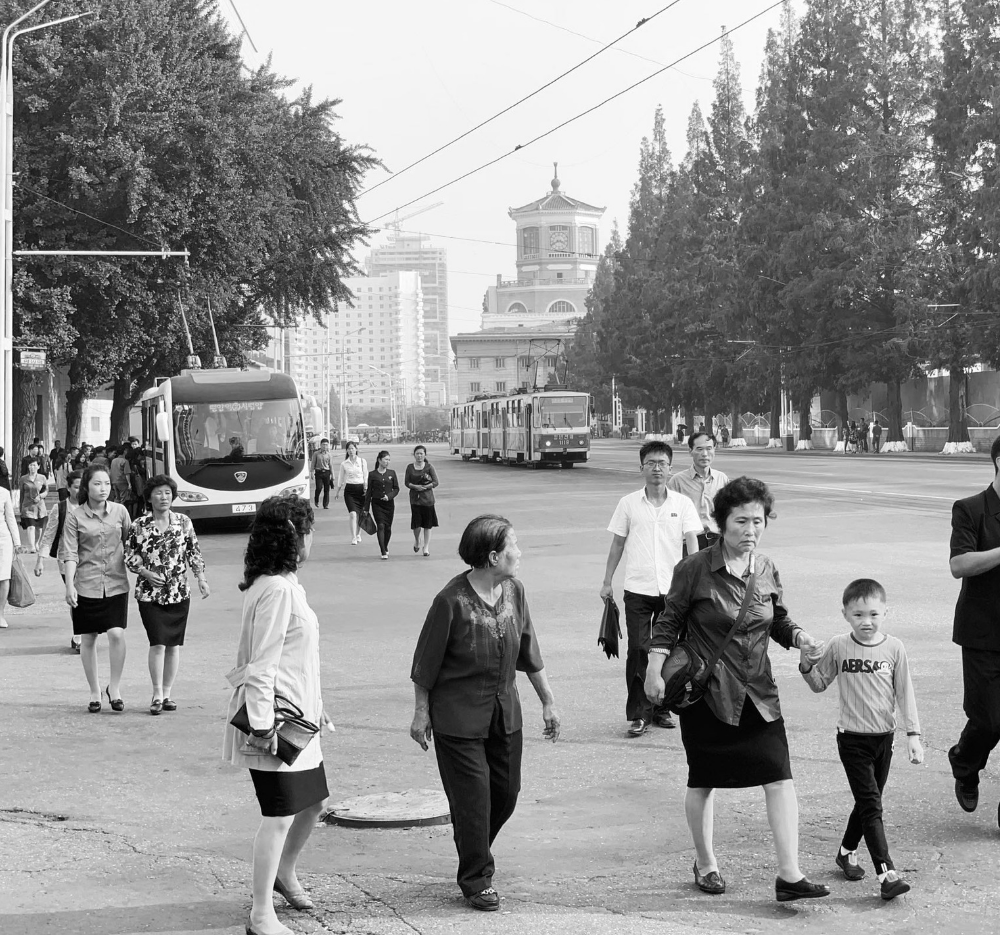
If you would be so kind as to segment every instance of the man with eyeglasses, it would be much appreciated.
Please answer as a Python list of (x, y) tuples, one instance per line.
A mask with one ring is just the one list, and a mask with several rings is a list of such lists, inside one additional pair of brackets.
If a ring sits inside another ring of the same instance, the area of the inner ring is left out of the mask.
[[(719, 529), (712, 514), (715, 496), (730, 480), (722, 471), (713, 470), (711, 466), (715, 456), (716, 448), (714, 437), (706, 432), (700, 431), (691, 435), (688, 440), (692, 461), (691, 468), (672, 475), (667, 482), (668, 488), (688, 497), (696, 507), (703, 527), (698, 536), (698, 549), (705, 549), (720, 537)], [(687, 549), (684, 554), (690, 554), (693, 550)]]
[(674, 567), (680, 560), (685, 546), (690, 553), (698, 550), (697, 537), (704, 527), (690, 498), (667, 488), (673, 451), (667, 443), (652, 440), (643, 445), (638, 454), (645, 487), (620, 499), (608, 528), (613, 536), (600, 595), (603, 600), (613, 596), (612, 580), (621, 559), (625, 558), (624, 602), (628, 645), (626, 664), (628, 737), (641, 737), (652, 723), (671, 729), (676, 725), (667, 710), (656, 711), (645, 696), (644, 683), (653, 622), (664, 607), (664, 598), (669, 589)]

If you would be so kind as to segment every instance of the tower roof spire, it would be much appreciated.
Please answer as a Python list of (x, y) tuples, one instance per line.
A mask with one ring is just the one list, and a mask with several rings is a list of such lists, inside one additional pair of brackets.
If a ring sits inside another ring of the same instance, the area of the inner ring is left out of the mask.
[(560, 185), (560, 181), (558, 175), (558, 162), (553, 162), (554, 170), (554, 176), (551, 182), (552, 192), (558, 192)]

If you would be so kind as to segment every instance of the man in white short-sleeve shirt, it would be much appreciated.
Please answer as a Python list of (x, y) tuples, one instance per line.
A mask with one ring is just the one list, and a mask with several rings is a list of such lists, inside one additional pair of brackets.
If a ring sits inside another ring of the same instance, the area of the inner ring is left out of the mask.
[(697, 538), (704, 528), (697, 509), (687, 496), (666, 487), (673, 451), (665, 442), (654, 441), (644, 444), (639, 453), (645, 488), (621, 498), (608, 528), (613, 536), (600, 595), (603, 599), (613, 596), (612, 580), (621, 559), (625, 559), (624, 601), (628, 647), (626, 664), (628, 736), (636, 737), (643, 735), (650, 723), (671, 728), (675, 726), (667, 710), (655, 711), (643, 691), (652, 624), (664, 607), (664, 598), (670, 587), (674, 566), (681, 560), (684, 546), (690, 554), (698, 550)]

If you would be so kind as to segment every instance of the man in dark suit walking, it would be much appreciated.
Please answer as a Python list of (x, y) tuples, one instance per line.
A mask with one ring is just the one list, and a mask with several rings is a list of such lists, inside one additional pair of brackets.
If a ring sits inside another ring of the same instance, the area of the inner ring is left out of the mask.
[(995, 473), (993, 483), (982, 492), (953, 503), (950, 554), (950, 569), (953, 576), (963, 580), (954, 619), (953, 641), (962, 648), (964, 695), (963, 707), (968, 720), (957, 743), (948, 752), (955, 781), (956, 796), (961, 807), (970, 813), (978, 806), (980, 772), (1000, 740), (1000, 440), (999, 436), (990, 447)]

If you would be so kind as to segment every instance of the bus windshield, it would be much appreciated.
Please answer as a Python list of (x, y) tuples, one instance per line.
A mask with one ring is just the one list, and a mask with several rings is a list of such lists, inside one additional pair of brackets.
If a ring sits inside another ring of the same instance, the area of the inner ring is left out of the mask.
[(291, 460), (304, 460), (304, 444), (298, 399), (273, 399), (185, 403), (175, 403), (173, 414), (176, 465), (184, 477), (183, 469), (218, 463), (232, 464), (265, 461), (281, 461), (291, 465)]
[(589, 409), (587, 396), (568, 396), (566, 397), (543, 397), (538, 400), (539, 415), (542, 427), (563, 429), (568, 428), (585, 428), (588, 424)]

